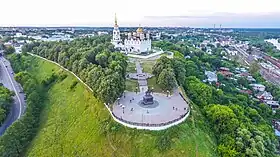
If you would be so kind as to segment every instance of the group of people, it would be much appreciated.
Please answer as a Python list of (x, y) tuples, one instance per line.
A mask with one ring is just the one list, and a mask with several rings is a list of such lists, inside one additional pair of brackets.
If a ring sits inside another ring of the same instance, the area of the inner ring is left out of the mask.
[[(178, 108), (175, 108), (173, 105), (173, 110), (176, 110), (177, 112)], [(186, 108), (185, 106), (184, 110), (188, 109)]]

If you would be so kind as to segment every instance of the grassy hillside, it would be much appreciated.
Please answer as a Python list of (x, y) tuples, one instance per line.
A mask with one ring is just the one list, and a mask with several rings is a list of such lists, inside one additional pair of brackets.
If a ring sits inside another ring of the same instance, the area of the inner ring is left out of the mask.
[(216, 143), (210, 135), (203, 118), (196, 106), (192, 109), (192, 113), (188, 120), (182, 124), (164, 131), (157, 132), (147, 131), (141, 131), (124, 127), (113, 121), (102, 103), (95, 98), (81, 83), (75, 84), (77, 80), (74, 76), (61, 70), (58, 66), (34, 57), (29, 56), (24, 59), (30, 61), (30, 66), (29, 71), (39, 80), (40, 80), (55, 73), (60, 75), (67, 74), (66, 78), (52, 85), (47, 94), (49, 99), (45, 103), (45, 107), (41, 115), (41, 122), (39, 132), (26, 152), (26, 156), (92, 156), (105, 157), (109, 156), (124, 157), (138, 156), (143, 157), (153, 156), (153, 157), (176, 156), (192, 157), (196, 156), (203, 157), (207, 157), (216, 156)]

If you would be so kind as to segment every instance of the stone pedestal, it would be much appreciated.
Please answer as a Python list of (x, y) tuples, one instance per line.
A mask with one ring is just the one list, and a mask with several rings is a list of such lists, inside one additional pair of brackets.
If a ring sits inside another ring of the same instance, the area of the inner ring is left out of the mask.
[(146, 105), (150, 105), (154, 103), (153, 98), (154, 97), (150, 94), (151, 93), (147, 91), (143, 98), (143, 104)]

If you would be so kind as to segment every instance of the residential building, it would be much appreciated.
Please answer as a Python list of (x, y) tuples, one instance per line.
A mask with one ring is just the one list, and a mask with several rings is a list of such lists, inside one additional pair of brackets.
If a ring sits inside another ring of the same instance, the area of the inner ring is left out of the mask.
[(230, 71), (230, 69), (225, 67), (220, 67), (220, 71)]
[(228, 71), (221, 71), (217, 72), (219, 73), (225, 77), (227, 77), (228, 78), (233, 76), (234, 74)]
[(256, 81), (252, 76), (248, 76), (247, 79), (248, 81), (252, 82), (256, 82)]
[(265, 92), (261, 92), (256, 95), (257, 98), (261, 100), (273, 100), (273, 97), (271, 93), (269, 92), (263, 91)]
[(217, 81), (217, 76), (215, 72), (207, 71), (205, 71), (205, 75), (207, 76), (207, 81), (210, 82), (217, 82), (218, 80)]
[(252, 91), (250, 90), (239, 90), (240, 93), (251, 95), (252, 93)]
[(253, 87), (252, 88), (256, 91), (264, 92), (266, 87), (264, 85), (260, 84), (251, 84), (249, 85)]
[(279, 102), (277, 101), (269, 100), (265, 100), (264, 103), (268, 105), (273, 109), (279, 109)]

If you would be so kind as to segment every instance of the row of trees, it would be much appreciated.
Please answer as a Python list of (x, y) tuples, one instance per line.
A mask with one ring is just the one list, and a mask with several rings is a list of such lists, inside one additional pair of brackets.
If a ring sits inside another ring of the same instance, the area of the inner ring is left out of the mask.
[(183, 84), (185, 80), (185, 76), (186, 72), (185, 67), (185, 63), (183, 59), (178, 58), (170, 59), (165, 56), (163, 56), (159, 59), (158, 59), (156, 63), (153, 67), (153, 73), (157, 79), (157, 82), (163, 90), (167, 90), (171, 91), (174, 88), (179, 84)]
[(13, 101), (12, 95), (13, 97), (14, 95), (15, 94), (6, 88), (1, 84), (0, 87), (0, 123), (1, 125), (4, 121), (6, 117), (9, 113), (11, 105)]
[(20, 119), (15, 122), (8, 128), (4, 134), (0, 139), (0, 156), (6, 157), (15, 156), (22, 156), (26, 148), (36, 134), (37, 129), (39, 125), (39, 119), (41, 110), (43, 106), (42, 105), (42, 101), (44, 100), (43, 93), (42, 89), (36, 80), (31, 77), (29, 73), (25, 72), (21, 72), (15, 75), (15, 77), (18, 82), (22, 84), (25, 92), (27, 96), (27, 107), (25, 115)]
[(107, 103), (113, 103), (123, 92), (125, 88), (125, 75), (127, 64), (127, 58), (120, 53), (114, 52), (114, 48), (110, 41), (110, 36), (101, 36), (103, 37), (85, 38), (77, 39), (73, 41), (69, 42), (65, 41), (53, 42), (35, 42), (26, 45), (22, 48), (23, 52), (30, 52), (56, 62), (73, 72), (77, 75), (93, 89), (94, 95), (102, 100)]
[[(185, 67), (185, 77), (183, 86), (187, 94), (193, 102), (199, 106), (209, 121), (210, 126), (217, 137), (218, 147), (218, 151), (221, 156), (233, 157), (237, 156), (262, 157), (270, 157), (277, 156), (274, 154), (277, 141), (270, 123), (273, 116), (271, 108), (265, 104), (261, 104), (250, 99), (248, 95), (241, 94), (235, 90), (235, 82), (230, 82), (234, 80), (221, 79), (222, 76), (218, 76), (220, 80), (224, 80), (227, 86), (222, 86), (219, 88), (210, 84), (206, 84), (200, 81), (204, 79), (203, 72), (206, 70), (217, 70), (221, 65), (232, 69), (237, 66), (235, 62), (227, 61), (222, 59), (221, 49), (215, 50), (211, 56), (198, 50), (188, 54), (190, 57), (182, 62)], [(241, 79), (236, 82), (245, 86), (249, 83)], [(184, 60), (183, 55), (187, 55), (182, 51), (181, 60)], [(177, 47), (168, 45), (168, 48)], [(179, 46), (183, 43), (177, 44), (173, 44)], [(160, 69), (165, 69), (168, 67), (164, 67)], [(159, 73), (155, 71), (155, 75)]]
[(18, 54), (13, 54), (9, 59), (14, 70), (17, 74), (15, 75), (15, 79), (22, 85), (27, 98), (26, 100), (27, 106), (25, 113), (21, 118), (13, 123), (6, 131), (3, 136), (0, 137), (0, 156), (5, 157), (9, 157), (14, 156), (12, 157), (24, 156), (25, 151), (28, 146), (36, 135), (39, 127), (40, 117), (41, 112), (44, 106), (44, 100), (46, 100), (45, 94), (54, 82), (61, 81), (67, 77), (62, 74), (56, 75), (58, 74), (53, 74), (40, 82), (35, 79), (31, 74), (27, 72), (30, 65), (30, 60), (25, 58)]

